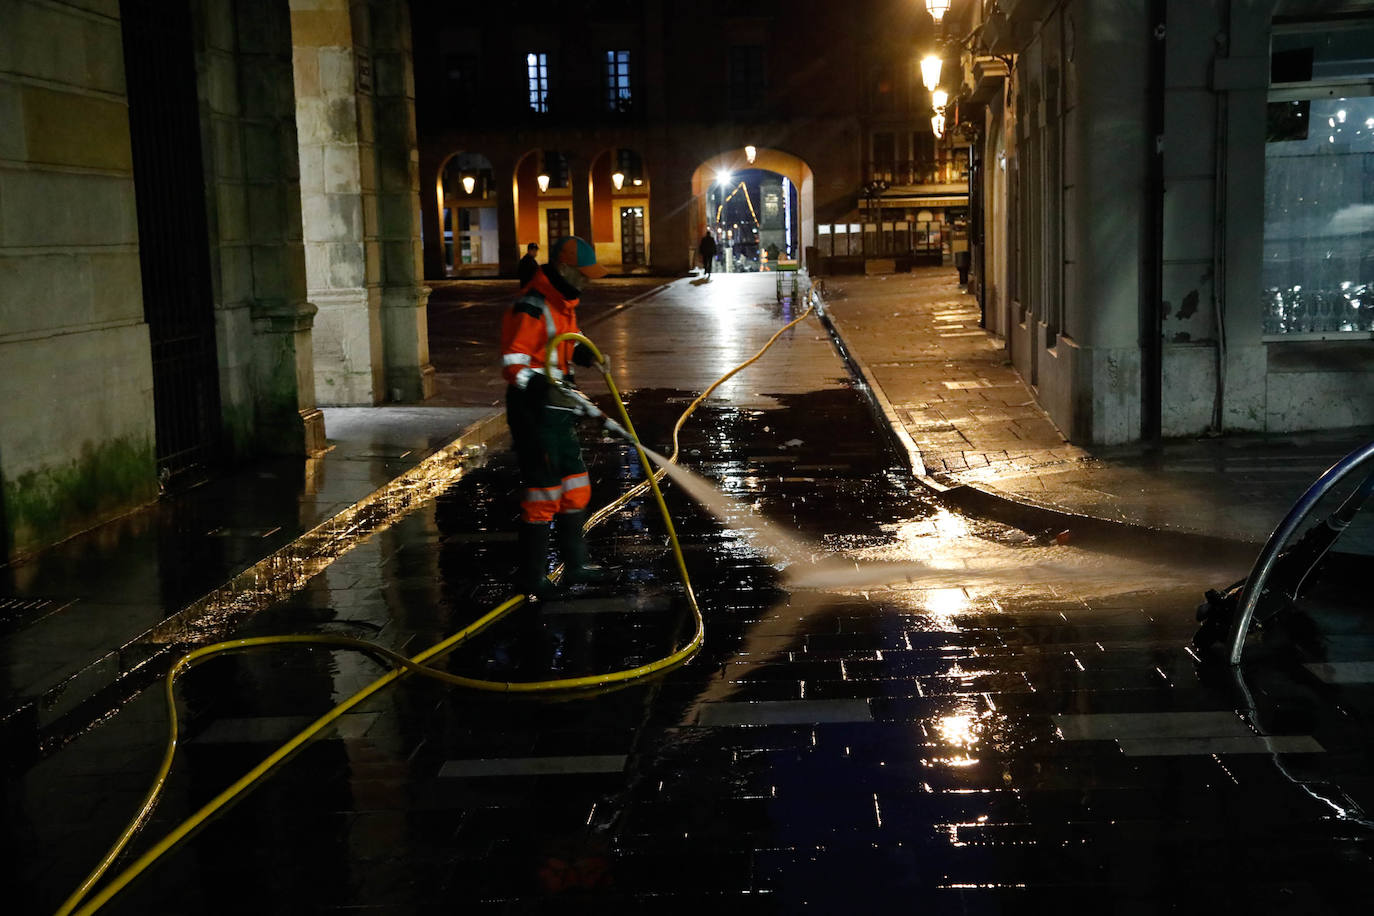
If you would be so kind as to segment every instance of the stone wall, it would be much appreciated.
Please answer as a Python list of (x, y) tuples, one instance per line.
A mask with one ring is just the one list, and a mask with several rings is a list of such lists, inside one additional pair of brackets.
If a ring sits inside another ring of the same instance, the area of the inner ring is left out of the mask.
[(152, 391), (148, 330), (143, 318), (134, 190), (118, 3), (113, 0), (77, 2), (6, 0), (0, 30), (0, 367), (0, 520), (0, 551), (13, 557), (134, 507), (156, 496)]

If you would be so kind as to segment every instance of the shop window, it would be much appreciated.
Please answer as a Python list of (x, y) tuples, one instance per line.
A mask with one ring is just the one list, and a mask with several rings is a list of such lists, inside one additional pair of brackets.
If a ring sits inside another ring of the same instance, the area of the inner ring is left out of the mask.
[(1275, 27), (1266, 127), (1262, 288), (1263, 332), (1269, 338), (1295, 339), (1349, 336), (1369, 337), (1374, 330), (1374, 158), (1374, 100), (1369, 93), (1369, 77), (1374, 75), (1374, 61), (1367, 52), (1374, 44), (1374, 25), (1366, 22), (1343, 27), (1283, 26)]

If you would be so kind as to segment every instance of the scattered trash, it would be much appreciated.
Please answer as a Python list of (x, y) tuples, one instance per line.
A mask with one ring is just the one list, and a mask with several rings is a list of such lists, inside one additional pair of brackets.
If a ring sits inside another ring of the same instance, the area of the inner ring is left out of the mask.
[(1066, 529), (1055, 535), (1054, 540), (1055, 544), (1063, 546), (1072, 540), (1072, 534), (1070, 530)]

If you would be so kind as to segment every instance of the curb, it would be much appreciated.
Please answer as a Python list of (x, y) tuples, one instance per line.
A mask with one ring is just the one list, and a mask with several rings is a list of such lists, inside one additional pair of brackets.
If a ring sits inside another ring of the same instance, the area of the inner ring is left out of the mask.
[(1069, 511), (1010, 496), (992, 488), (961, 482), (943, 482), (928, 473), (918, 447), (869, 367), (849, 349), (828, 309), (818, 308), (817, 312), (839, 354), (855, 377), (875, 414), (891, 435), (899, 452), (905, 455), (915, 479), (940, 502), (964, 512), (1007, 524), (1032, 534), (1068, 531), (1087, 536), (1091, 543), (1109, 546), (1149, 545), (1157, 551), (1165, 540), (1168, 549), (1184, 555), (1196, 555), (1199, 551), (1222, 558), (1252, 560), (1260, 545), (1254, 542), (1168, 528), (1161, 528)]

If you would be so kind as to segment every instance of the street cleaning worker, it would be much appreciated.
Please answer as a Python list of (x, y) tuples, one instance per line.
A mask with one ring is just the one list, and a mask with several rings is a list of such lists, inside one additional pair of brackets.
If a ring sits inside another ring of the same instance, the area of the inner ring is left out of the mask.
[[(551, 520), (555, 526), (558, 549), (565, 566), (563, 584), (596, 583), (611, 579), (609, 571), (588, 563), (583, 531), (590, 494), (590, 483), (574, 424), (582, 417), (593, 415), (591, 406), (546, 378), (545, 358), (549, 340), (561, 333), (579, 332), (576, 316), (581, 291), (590, 280), (605, 276), (607, 269), (597, 264), (593, 246), (573, 235), (555, 241), (549, 247), (549, 260), (521, 290), (521, 295), (504, 316), (501, 339), (503, 374), (508, 383), (506, 399), (508, 421), (522, 479), (517, 586), (525, 595), (547, 599), (557, 590), (547, 576)], [(586, 368), (594, 364), (593, 352), (583, 344), (566, 341), (559, 345), (552, 371), (553, 378), (572, 385), (572, 363)]]

